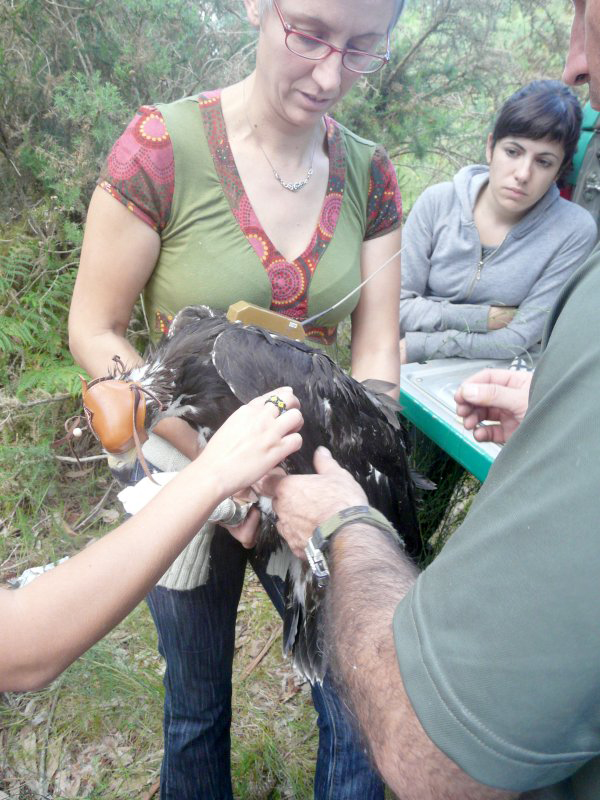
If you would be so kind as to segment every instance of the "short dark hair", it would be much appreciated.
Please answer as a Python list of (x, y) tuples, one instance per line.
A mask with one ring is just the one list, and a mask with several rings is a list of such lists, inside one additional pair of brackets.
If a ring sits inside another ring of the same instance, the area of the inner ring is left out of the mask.
[(496, 120), (492, 135), (493, 148), (498, 140), (511, 136), (517, 136), (537, 140), (547, 138), (562, 144), (565, 154), (561, 167), (561, 173), (569, 166), (575, 152), (580, 134), (582, 119), (582, 111), (577, 97), (565, 84), (555, 80), (538, 80), (530, 83), (513, 94), (503, 105)]

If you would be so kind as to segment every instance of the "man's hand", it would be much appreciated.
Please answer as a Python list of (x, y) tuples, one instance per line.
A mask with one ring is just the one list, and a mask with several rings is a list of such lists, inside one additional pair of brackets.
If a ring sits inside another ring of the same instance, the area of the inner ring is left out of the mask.
[[(473, 431), (474, 438), (480, 442), (494, 442), (500, 444), (506, 443), (522, 421), (528, 408), (530, 386), (533, 373), (500, 369), (485, 369), (471, 377), (460, 386), (455, 395), (457, 406), (457, 414), (463, 418), (464, 428)], [(480, 425), (485, 421), (492, 421), (501, 423), (497, 425)]]
[(313, 458), (317, 475), (269, 476), (261, 482), (260, 492), (273, 497), (273, 508), (278, 517), (278, 529), (296, 556), (305, 558), (304, 549), (315, 528), (321, 523), (341, 510), (351, 506), (369, 504), (364, 491), (348, 472), (340, 467), (325, 447), (318, 447)]

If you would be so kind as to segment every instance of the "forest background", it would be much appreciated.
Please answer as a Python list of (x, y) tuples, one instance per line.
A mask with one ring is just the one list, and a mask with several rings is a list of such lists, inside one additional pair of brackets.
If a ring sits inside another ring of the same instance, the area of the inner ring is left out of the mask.
[[(81, 245), (86, 209), (102, 160), (138, 105), (179, 97), (232, 82), (252, 70), (255, 36), (236, 0), (0, 0), (0, 475), (0, 584), (28, 567), (52, 561), (75, 551), (120, 519), (115, 488), (96, 443), (87, 438), (80, 449), (87, 455), (81, 465), (51, 443), (62, 434), (64, 420), (79, 411), (77, 369), (67, 349), (66, 318)], [(362, 79), (335, 112), (334, 116), (361, 135), (384, 143), (396, 166), (406, 211), (426, 185), (449, 178), (462, 165), (483, 159), (485, 137), (496, 109), (512, 91), (533, 78), (560, 77), (569, 32), (571, 4), (565, 0), (411, 0), (393, 36), (391, 63), (377, 75)], [(0, 800), (32, 798), (150, 798), (156, 793), (161, 751), (162, 668), (148, 611), (142, 605), (129, 619), (46, 690), (26, 695), (0, 694)], [(279, 623), (257, 583), (250, 578), (242, 600), (237, 630), (233, 761), (235, 792), (238, 798), (310, 798), (317, 730), (306, 686), (299, 685), (278, 653)], [(139, 347), (145, 347), (144, 329), (138, 314), (130, 331)]]

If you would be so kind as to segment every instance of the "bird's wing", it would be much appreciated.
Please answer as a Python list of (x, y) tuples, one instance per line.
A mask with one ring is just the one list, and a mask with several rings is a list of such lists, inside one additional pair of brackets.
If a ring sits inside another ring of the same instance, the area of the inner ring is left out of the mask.
[(300, 401), (304, 419), (302, 449), (288, 459), (290, 471), (298, 473), (313, 472), (312, 460), (315, 447), (325, 445), (341, 465), (350, 471), (363, 487), (371, 504), (388, 517), (399, 531), (410, 554), (420, 554), (421, 545), (416, 517), (412, 478), (409, 471), (401, 426), (396, 415), (390, 413), (387, 401), (379, 399), (359, 383), (350, 377), (325, 354), (306, 345), (253, 328), (232, 325), (217, 336), (213, 351), (213, 362), (217, 371), (240, 401), (244, 403), (279, 386), (291, 386)]

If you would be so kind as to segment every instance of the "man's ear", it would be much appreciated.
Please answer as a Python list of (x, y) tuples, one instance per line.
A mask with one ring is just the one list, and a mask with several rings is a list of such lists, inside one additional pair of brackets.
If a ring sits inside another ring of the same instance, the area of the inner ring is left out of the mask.
[(249, 22), (255, 28), (259, 28), (260, 24), (259, 0), (243, 0)]
[(493, 138), (493, 134), (489, 132), (486, 144), (486, 158), (488, 165), (491, 163), (493, 152), (494, 147)]

